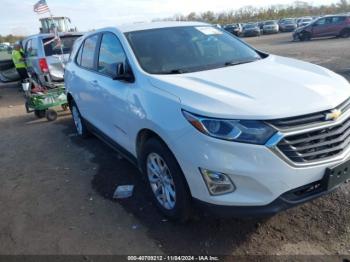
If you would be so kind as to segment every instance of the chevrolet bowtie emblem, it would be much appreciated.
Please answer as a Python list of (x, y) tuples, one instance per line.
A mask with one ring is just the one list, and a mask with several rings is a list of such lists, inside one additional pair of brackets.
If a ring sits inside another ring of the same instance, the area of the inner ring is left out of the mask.
[(329, 113), (325, 114), (325, 118), (326, 122), (328, 120), (335, 120), (339, 118), (341, 116), (342, 112), (342, 111), (338, 109), (335, 109), (333, 110)]

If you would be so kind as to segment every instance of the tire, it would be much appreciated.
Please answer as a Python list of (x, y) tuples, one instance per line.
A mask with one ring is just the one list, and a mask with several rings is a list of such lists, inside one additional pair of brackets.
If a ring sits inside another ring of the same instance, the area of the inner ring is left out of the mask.
[[(156, 205), (162, 213), (163, 215), (172, 220), (181, 222), (185, 222), (190, 218), (191, 210), (191, 195), (184, 175), (176, 159), (166, 145), (159, 140), (154, 138), (151, 138), (145, 143), (141, 152), (140, 161), (141, 166), (145, 180), (148, 185), (148, 188)], [(163, 172), (158, 170), (163, 169)]]
[(58, 116), (56, 111), (52, 109), (48, 109), (46, 112), (46, 114), (45, 114), (48, 121), (54, 121), (56, 120)]
[(89, 137), (90, 135), (90, 133), (86, 126), (84, 119), (82, 118), (79, 110), (75, 102), (73, 100), (71, 103), (71, 110), (72, 116), (76, 129), (78, 136), (85, 138)]
[(346, 38), (350, 37), (350, 29), (343, 29), (340, 33), (340, 37), (345, 38)]
[(307, 41), (311, 40), (311, 34), (307, 32), (304, 31), (304, 32), (299, 33), (299, 37), (300, 41)]
[(44, 117), (45, 117), (46, 113), (46, 110), (35, 110), (34, 113), (36, 117), (40, 119)]

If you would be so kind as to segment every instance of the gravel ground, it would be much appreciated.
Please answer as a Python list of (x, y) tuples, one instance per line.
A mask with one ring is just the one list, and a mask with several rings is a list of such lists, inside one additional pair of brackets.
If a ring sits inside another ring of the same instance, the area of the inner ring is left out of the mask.
[[(288, 255), (302, 254), (307, 255), (350, 255), (350, 186), (346, 183), (333, 193), (322, 198), (279, 214), (269, 219), (221, 219), (199, 216), (186, 224), (175, 224), (165, 220), (151, 203), (137, 169), (119, 156), (96, 138), (82, 140), (75, 135), (73, 124), (68, 112), (60, 112), (57, 122), (36, 119), (33, 114), (25, 114), (23, 94), (19, 92), (16, 84), (2, 84), (0, 90), (0, 254), (183, 254)], [(346, 77), (350, 77), (350, 39), (336, 39), (318, 40), (302, 43), (290, 41), (290, 33), (244, 39), (261, 50), (277, 54), (298, 58), (319, 64), (341, 73)], [(115, 186), (121, 184), (135, 184), (134, 197), (121, 201), (110, 200)]]

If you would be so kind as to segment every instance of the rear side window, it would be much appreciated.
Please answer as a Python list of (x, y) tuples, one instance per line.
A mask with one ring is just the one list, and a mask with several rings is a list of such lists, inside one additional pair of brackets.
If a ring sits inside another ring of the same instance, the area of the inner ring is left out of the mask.
[(95, 52), (99, 36), (100, 35), (94, 35), (88, 38), (84, 41), (84, 45), (82, 49), (81, 60), (81, 66), (90, 69), (94, 69), (94, 60)]
[(124, 63), (126, 59), (126, 56), (123, 49), (121, 44), (117, 36), (112, 33), (104, 33), (102, 38), (99, 55), (98, 64), (98, 72), (114, 77), (117, 70), (117, 64), (120, 63)]
[(65, 54), (69, 54), (72, 50), (73, 45), (75, 40), (81, 36), (62, 36), (64, 37), (60, 37), (60, 42), (58, 39), (54, 41), (54, 38), (46, 38), (42, 40), (44, 46), (45, 56), (59, 55), (62, 54), (62, 50), (64, 55)]
[(346, 17), (345, 16), (341, 16), (339, 17), (333, 17), (332, 23), (333, 22), (335, 24), (343, 23), (345, 21)]

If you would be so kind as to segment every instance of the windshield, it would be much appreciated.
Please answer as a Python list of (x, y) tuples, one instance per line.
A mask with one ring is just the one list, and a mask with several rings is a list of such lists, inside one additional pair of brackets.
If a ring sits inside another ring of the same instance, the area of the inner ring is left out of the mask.
[(188, 26), (186, 27), (179, 27), (155, 29), (131, 32), (125, 34), (142, 68), (147, 72), (153, 74), (172, 74), (183, 73), (206, 70), (233, 65), (237, 63), (251, 62), (261, 58), (259, 54), (254, 50), (224, 31), (211, 26), (200, 26), (196, 27)]
[[(62, 54), (63, 50), (63, 54), (70, 54), (71, 51), (75, 40), (80, 37), (79, 35), (75, 35), (73, 36), (64, 36), (60, 37), (61, 41), (61, 45), (60, 45), (58, 40), (54, 40), (54, 38), (46, 38), (42, 40), (44, 45), (45, 56), (58, 55)], [(61, 49), (62, 46), (62, 50)]]
[(313, 20), (309, 18), (307, 19), (303, 19), (302, 22), (309, 22)]
[(294, 24), (294, 21), (292, 20), (287, 20), (283, 22), (286, 24)]
[(273, 21), (269, 21), (265, 22), (265, 25), (274, 25), (276, 23)]

